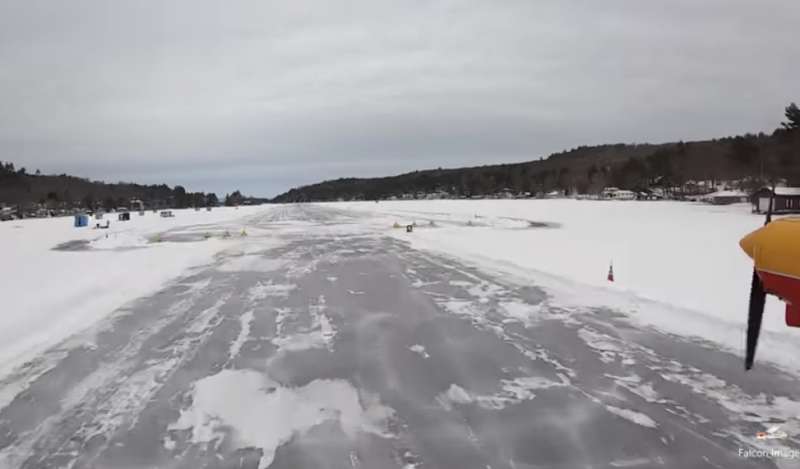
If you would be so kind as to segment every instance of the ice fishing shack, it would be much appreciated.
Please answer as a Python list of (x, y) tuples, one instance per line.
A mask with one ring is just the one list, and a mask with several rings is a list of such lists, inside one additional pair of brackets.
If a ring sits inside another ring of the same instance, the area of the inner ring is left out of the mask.
[(79, 227), (87, 227), (89, 222), (89, 217), (87, 214), (83, 213), (79, 213), (74, 216), (74, 227), (78, 228)]

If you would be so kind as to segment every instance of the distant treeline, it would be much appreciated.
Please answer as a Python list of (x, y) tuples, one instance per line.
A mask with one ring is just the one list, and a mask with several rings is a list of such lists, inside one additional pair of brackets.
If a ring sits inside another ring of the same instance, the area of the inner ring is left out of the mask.
[(38, 169), (31, 173), (25, 168), (16, 168), (12, 162), (0, 162), (0, 203), (12, 206), (29, 207), (35, 205), (63, 209), (83, 208), (88, 209), (104, 209), (108, 210), (119, 207), (129, 207), (132, 200), (141, 200), (147, 208), (177, 208), (215, 206), (221, 202), (227, 205), (239, 205), (245, 203), (262, 201), (242, 195), (238, 190), (225, 196), (221, 201), (215, 193), (189, 192), (182, 186), (170, 187), (164, 184), (158, 185), (144, 185), (124, 182), (114, 183), (107, 183), (66, 175), (43, 175)]
[(391, 177), (373, 178), (343, 178), (293, 189), (274, 198), (275, 202), (384, 199), (409, 194), (444, 192), (456, 196), (483, 196), (508, 190), (517, 193), (543, 194), (558, 191), (565, 193), (594, 194), (609, 186), (633, 190), (644, 190), (660, 187), (668, 191), (683, 187), (689, 181), (739, 180), (755, 186), (781, 178), (794, 185), (800, 184), (800, 109), (793, 103), (785, 109), (786, 121), (770, 135), (760, 133), (705, 141), (658, 144), (620, 144), (579, 147), (551, 155), (545, 159), (521, 163), (462, 168), (418, 171)]

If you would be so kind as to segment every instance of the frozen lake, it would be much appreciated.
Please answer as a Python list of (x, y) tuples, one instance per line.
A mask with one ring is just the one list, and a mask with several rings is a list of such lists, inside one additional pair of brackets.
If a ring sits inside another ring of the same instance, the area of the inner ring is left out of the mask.
[[(780, 354), (797, 351), (793, 336), (772, 321), (754, 370), (744, 374), (741, 353), (747, 291), (749, 266), (735, 241), (761, 222), (743, 207), (560, 201), (435, 201), (268, 206), (208, 213), (179, 212), (175, 220), (141, 219), (103, 233), (63, 228), (64, 220), (36, 220), (0, 225), (4, 256), (27, 259), (20, 275), (4, 263), (2, 293), (15, 308), (2, 320), (16, 328), (0, 352), (0, 467), (149, 468), (155, 467), (346, 468), (799, 467), (793, 452), (799, 440), (800, 384), (791, 359)], [(777, 425), (786, 437), (760, 441), (754, 435)], [(604, 274), (613, 259), (618, 281), (609, 286)], [(61, 243), (78, 241), (81, 250), (52, 250)], [(391, 226), (417, 222), (413, 234)], [(71, 278), (69, 265), (78, 265), (83, 277)], [(773, 450), (769, 458), (753, 455), (757, 451)]]

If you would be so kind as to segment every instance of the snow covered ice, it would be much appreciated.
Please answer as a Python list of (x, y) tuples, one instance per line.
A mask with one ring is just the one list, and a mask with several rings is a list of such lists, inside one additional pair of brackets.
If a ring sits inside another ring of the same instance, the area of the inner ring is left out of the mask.
[[(188, 269), (211, 261), (214, 254), (230, 246), (216, 238), (200, 243), (169, 242), (169, 236), (164, 235), (166, 243), (149, 243), (150, 239), (160, 233), (170, 232), (170, 236), (181, 237), (180, 228), (203, 223), (223, 224), (255, 212), (253, 208), (221, 208), (211, 212), (188, 210), (175, 210), (176, 217), (165, 219), (154, 213), (138, 216), (134, 214), (130, 222), (112, 222), (110, 230), (95, 230), (88, 228), (73, 228), (71, 218), (33, 219), (0, 223), (0, 240), (2, 252), (0, 271), (4, 313), (0, 317), (0, 373), (8, 373), (9, 369), (75, 333), (85, 329), (137, 297), (151, 293)], [(53, 249), (60, 245), (76, 241), (88, 241), (87, 252)]]
[[(674, 202), (609, 202), (564, 200), (474, 201), (451, 200), (280, 205), (180, 212), (166, 220), (150, 213), (104, 230), (74, 229), (68, 219), (23, 220), (0, 224), (2, 314), (0, 324), (0, 468), (211, 467), (287, 468), (308, 467), (392, 468), (651, 467), (798, 467), (799, 460), (741, 459), (738, 449), (791, 451), (800, 441), (800, 382), (794, 357), (800, 350), (798, 332), (784, 327), (780, 302), (770, 303), (756, 369), (745, 374), (741, 361), (751, 265), (736, 243), (740, 237), (764, 222), (745, 206), (718, 207)], [(785, 439), (757, 440), (755, 434), (779, 425)], [(612, 261), (617, 279), (612, 285), (604, 277)], [(414, 232), (392, 228), (416, 222)]]

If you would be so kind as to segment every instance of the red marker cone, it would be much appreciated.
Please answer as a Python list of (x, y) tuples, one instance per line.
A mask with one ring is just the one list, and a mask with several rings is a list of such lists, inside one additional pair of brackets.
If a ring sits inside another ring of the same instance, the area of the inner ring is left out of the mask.
[(610, 264), (608, 273), (607, 280), (610, 282), (614, 282), (614, 275), (613, 268), (613, 264)]

